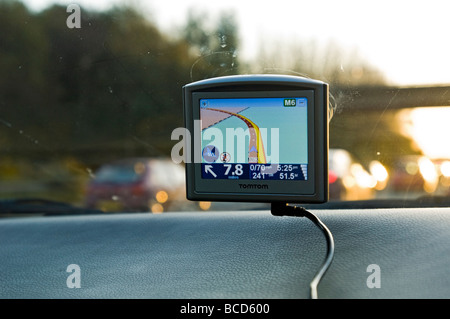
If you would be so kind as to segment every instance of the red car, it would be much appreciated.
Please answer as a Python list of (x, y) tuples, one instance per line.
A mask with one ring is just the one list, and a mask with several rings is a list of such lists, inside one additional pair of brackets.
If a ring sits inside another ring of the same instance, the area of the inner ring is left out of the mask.
[(162, 212), (168, 210), (170, 206), (177, 202), (185, 199), (185, 175), (183, 166), (178, 165), (174, 163), (169, 159), (134, 158), (121, 160), (103, 165), (96, 171), (95, 176), (89, 183), (86, 190), (85, 206), (89, 208), (96, 208), (105, 211), (150, 211), (156, 213)]

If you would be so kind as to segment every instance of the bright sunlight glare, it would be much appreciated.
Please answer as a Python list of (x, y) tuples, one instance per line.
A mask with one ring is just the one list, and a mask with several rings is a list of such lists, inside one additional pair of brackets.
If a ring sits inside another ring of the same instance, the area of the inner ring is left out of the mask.
[(450, 107), (420, 107), (413, 109), (408, 109), (401, 111), (399, 115), (402, 132), (413, 140), (423, 153), (425, 155), (431, 159), (450, 159), (450, 144), (449, 140), (450, 134), (450, 127), (449, 123), (450, 117)]

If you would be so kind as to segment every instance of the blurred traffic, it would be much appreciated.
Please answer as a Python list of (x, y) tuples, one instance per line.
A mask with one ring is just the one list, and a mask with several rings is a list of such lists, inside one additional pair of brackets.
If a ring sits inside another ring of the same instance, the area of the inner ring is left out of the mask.
[(329, 169), (330, 200), (360, 200), (380, 198), (414, 198), (430, 194), (437, 196), (450, 196), (450, 160), (433, 160), (423, 155), (411, 155), (403, 156), (395, 160), (392, 166), (386, 166), (376, 160), (372, 160), (366, 167), (355, 160), (353, 155), (347, 151), (342, 149), (330, 149)]
[(375, 197), (377, 191), (381, 191), (385, 189), (388, 183), (389, 175), (385, 167), (380, 162), (373, 160), (370, 164), (367, 170), (362, 164), (355, 160), (354, 156), (346, 150), (342, 149), (329, 149), (329, 186), (330, 200), (358, 200), (371, 199)]
[[(129, 159), (103, 165), (94, 173), (86, 188), (85, 204), (87, 208), (97, 208), (106, 212), (117, 211), (147, 211), (155, 213), (189, 210), (206, 210), (249, 209), (267, 208), (265, 204), (233, 203), (191, 202), (185, 199), (185, 189), (184, 166), (175, 164), (169, 159), (149, 159)], [(397, 159), (392, 166), (388, 166), (377, 160), (372, 160), (364, 164), (357, 160), (353, 154), (344, 149), (329, 149), (329, 189), (330, 201), (350, 201), (383, 198), (403, 198), (407, 195), (411, 198), (432, 193), (438, 195), (450, 195), (450, 160), (433, 161), (422, 155), (415, 155), (405, 156)]]
[(94, 177), (88, 184), (86, 190), (85, 206), (88, 208), (94, 208), (106, 211), (150, 211), (154, 213), (161, 213), (170, 209), (184, 199), (184, 190), (185, 186), (184, 169), (180, 166), (167, 159), (157, 159), (137, 158), (135, 159), (126, 159), (105, 164), (100, 167), (94, 175)]
[[(173, 163), (170, 158), (149, 158), (129, 158), (103, 163), (94, 168), (90, 168), (72, 159), (56, 162), (36, 162), (31, 166), (19, 161), (13, 162), (6, 159), (0, 162), (0, 198), (11, 198), (13, 193), (20, 198), (37, 198), (52, 199), (56, 195), (61, 199), (80, 207), (99, 209), (105, 213), (120, 212), (145, 212), (158, 213), (180, 211), (254, 209), (269, 208), (267, 204), (251, 203), (230, 203), (192, 202), (185, 199), (185, 165)], [(362, 162), (348, 150), (331, 148), (329, 152), (329, 187), (330, 201), (349, 201), (375, 199), (415, 198), (426, 195), (450, 196), (450, 159), (431, 159), (423, 155), (410, 155), (398, 157), (390, 165), (374, 159)], [(32, 178), (24, 180), (22, 176), (26, 174)]]

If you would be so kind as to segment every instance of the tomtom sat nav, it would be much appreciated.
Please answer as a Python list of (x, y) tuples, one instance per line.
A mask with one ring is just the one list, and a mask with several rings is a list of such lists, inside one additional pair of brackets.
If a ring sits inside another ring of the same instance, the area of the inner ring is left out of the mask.
[(279, 75), (243, 75), (220, 77), (191, 83), (183, 87), (183, 95), (185, 126), (190, 133), (191, 138), (186, 140), (187, 157), (186, 162), (186, 182), (187, 198), (191, 200), (261, 202), (320, 203), (328, 201), (328, 165), (329, 89), (327, 83), (300, 77)]

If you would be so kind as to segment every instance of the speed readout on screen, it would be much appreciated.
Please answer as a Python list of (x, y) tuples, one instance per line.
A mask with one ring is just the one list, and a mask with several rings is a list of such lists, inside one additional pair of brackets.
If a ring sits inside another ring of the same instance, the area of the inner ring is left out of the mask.
[(307, 138), (308, 130), (307, 115), (308, 99), (304, 97), (281, 97), (277, 98), (240, 98), (200, 99), (200, 118), (202, 122), (202, 179), (238, 179), (261, 180), (307, 180), (308, 156), (308, 142)]

